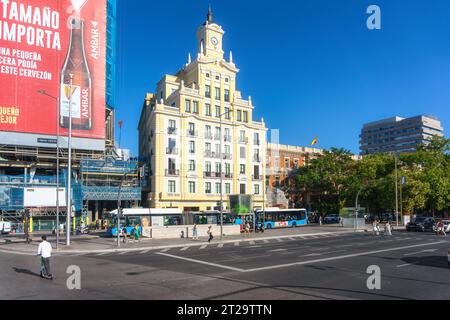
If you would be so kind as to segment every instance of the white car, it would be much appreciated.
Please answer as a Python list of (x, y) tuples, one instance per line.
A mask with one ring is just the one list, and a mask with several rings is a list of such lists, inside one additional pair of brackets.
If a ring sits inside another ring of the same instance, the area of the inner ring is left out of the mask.
[(11, 231), (11, 223), (9, 222), (0, 222), (0, 234), (9, 234)]
[(450, 231), (450, 220), (442, 220), (442, 221), (444, 225), (444, 229), (446, 233), (449, 233)]

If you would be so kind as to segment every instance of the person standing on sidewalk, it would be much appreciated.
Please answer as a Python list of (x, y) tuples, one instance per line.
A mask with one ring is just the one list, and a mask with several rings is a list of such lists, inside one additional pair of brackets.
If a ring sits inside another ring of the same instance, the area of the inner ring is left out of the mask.
[(385, 235), (391, 236), (392, 234), (392, 228), (391, 223), (389, 220), (385, 225)]
[(193, 240), (198, 240), (198, 233), (197, 224), (195, 224), (192, 231), (193, 233)]
[(39, 246), (38, 249), (38, 254), (41, 258), (41, 277), (44, 278), (49, 279), (53, 279), (50, 268), (50, 260), (52, 252), (52, 248), (51, 243), (47, 242), (47, 238), (44, 234), (44, 236), (42, 236), (42, 241)]
[(319, 217), (319, 225), (322, 226), (323, 222), (321, 214)]
[(213, 226), (209, 226), (207, 232), (208, 236), (209, 234), (208, 243), (209, 243), (213, 240), (214, 236), (213, 238), (212, 227)]

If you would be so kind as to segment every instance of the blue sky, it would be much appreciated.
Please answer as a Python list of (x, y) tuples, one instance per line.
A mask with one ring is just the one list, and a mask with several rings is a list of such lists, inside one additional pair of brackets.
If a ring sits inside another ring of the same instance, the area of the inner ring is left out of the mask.
[[(225, 29), (224, 48), (227, 59), (229, 50), (233, 50), (233, 60), (240, 69), (237, 85), (244, 97), (251, 96), (255, 107), (255, 121), (264, 118), (269, 129), (280, 129), (280, 143), (308, 146), (315, 136), (319, 137), (319, 148), (341, 147), (359, 153), (359, 136), (363, 123), (397, 115), (406, 117), (430, 113), (440, 119), (445, 129), (450, 129), (450, 0), (391, 0), (387, 1), (343, 0), (249, 0), (211, 0), (215, 19)], [(164, 74), (173, 74), (187, 61), (188, 51), (195, 57), (197, 45), (195, 31), (205, 20), (209, 1), (119, 0), (118, 17), (118, 65), (117, 120), (123, 120), (122, 147), (131, 149), (134, 155), (138, 155), (138, 134), (137, 127), (145, 93), (154, 91), (157, 83)], [(366, 8), (372, 4), (380, 5), (382, 15), (382, 30), (371, 31), (366, 28)]]

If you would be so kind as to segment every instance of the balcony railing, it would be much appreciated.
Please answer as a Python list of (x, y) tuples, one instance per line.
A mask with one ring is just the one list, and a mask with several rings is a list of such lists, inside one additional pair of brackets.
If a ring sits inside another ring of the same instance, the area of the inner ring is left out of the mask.
[(176, 135), (177, 133), (177, 128), (169, 127), (167, 130), (167, 131), (169, 135)]
[(260, 163), (261, 161), (261, 157), (259, 156), (254, 156), (253, 158), (253, 162)]
[(211, 172), (207, 171), (205, 172), (204, 173), (204, 178), (220, 178), (220, 173), (218, 172)]
[(248, 142), (248, 138), (246, 137), (239, 137), (239, 143), (242, 144), (247, 144)]
[(215, 134), (214, 136), (214, 140), (219, 140), (220, 142), (221, 138), (221, 135), (219, 134)]
[(205, 139), (210, 139), (211, 141), (213, 137), (211, 132), (206, 132), (205, 135)]
[(232, 179), (233, 178), (233, 174), (231, 173), (225, 173), (224, 176), (225, 179)]
[(176, 148), (166, 148), (166, 154), (171, 155), (178, 155), (178, 149)]
[(198, 136), (198, 132), (194, 130), (187, 130), (187, 136), (190, 137), (196, 137)]
[(252, 179), (256, 181), (259, 181), (263, 179), (263, 176), (261, 175), (252, 175)]
[(179, 175), (179, 170), (173, 169), (166, 169), (165, 172), (165, 176), (167, 176), (178, 177)]
[(218, 153), (207, 150), (206, 152), (205, 150), (204, 156), (208, 158), (211, 158), (220, 159), (220, 153)]
[(225, 153), (224, 155), (223, 153), (223, 159), (226, 160), (232, 160), (232, 155), (230, 154)]

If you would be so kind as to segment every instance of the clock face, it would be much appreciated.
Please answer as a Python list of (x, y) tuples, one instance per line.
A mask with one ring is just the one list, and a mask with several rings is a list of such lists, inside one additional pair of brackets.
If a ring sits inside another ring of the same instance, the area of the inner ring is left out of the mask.
[(219, 42), (217, 38), (216, 37), (212, 37), (211, 39), (211, 43), (215, 46), (217, 46)]

